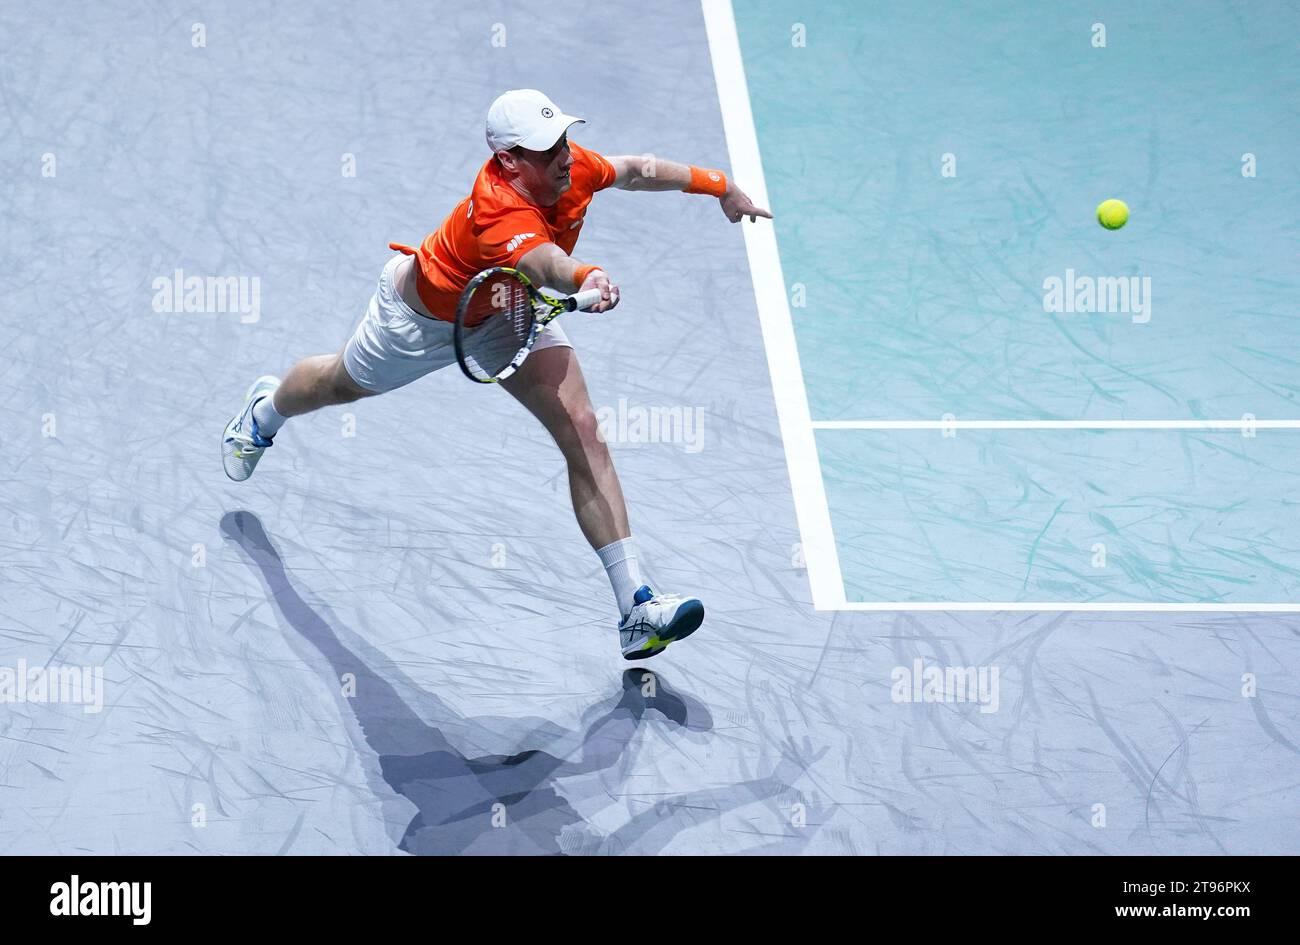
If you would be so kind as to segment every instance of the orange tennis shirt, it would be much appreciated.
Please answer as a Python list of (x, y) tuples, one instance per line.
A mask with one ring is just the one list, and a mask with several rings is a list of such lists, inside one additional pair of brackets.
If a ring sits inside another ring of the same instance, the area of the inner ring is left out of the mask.
[(551, 208), (532, 205), (507, 182), (494, 155), (488, 159), (478, 173), (472, 191), (422, 243), (417, 250), (391, 243), (391, 247), (418, 256), (417, 291), (426, 308), (439, 319), (454, 321), (459, 295), (477, 273), (495, 266), (515, 267), (523, 256), (543, 243), (556, 243), (566, 254), (572, 254), (589, 204), (595, 192), (612, 186), (617, 173), (603, 156), (569, 142), (573, 163), (570, 170), (571, 186)]

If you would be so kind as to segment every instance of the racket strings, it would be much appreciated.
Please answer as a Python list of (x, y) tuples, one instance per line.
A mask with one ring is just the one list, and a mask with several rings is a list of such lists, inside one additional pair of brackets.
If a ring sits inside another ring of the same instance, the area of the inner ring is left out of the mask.
[(526, 287), (516, 278), (508, 274), (501, 274), (484, 281), (472, 294), (465, 313), (465, 328), (461, 341), (465, 366), (476, 378), (485, 380), (499, 376), (511, 365), (530, 339), (536, 317), (531, 297)]

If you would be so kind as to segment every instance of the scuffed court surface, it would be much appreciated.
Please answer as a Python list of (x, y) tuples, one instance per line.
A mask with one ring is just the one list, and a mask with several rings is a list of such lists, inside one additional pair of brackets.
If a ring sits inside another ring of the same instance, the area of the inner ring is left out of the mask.
[[(708, 198), (611, 192), (597, 195), (577, 251), (617, 275), (625, 302), (610, 316), (569, 320), (597, 408), (682, 408), (704, 418), (699, 442), (613, 444), (644, 561), (658, 585), (702, 597), (710, 615), (696, 636), (630, 673), (618, 654), (608, 584), (571, 518), (561, 458), (541, 429), (504, 392), (473, 387), (452, 369), (390, 395), (290, 422), (250, 483), (227, 482), (217, 454), (220, 431), (253, 377), (340, 347), (363, 310), (392, 240), (419, 240), (461, 196), (485, 155), (481, 116), (500, 89), (536, 85), (589, 123), (574, 139), (605, 153), (655, 153), (722, 167), (728, 158), (700, 8), (605, 4), (597, 42), (589, 7), (562, 8), (549, 20), (434, 3), (333, 6), (325, 13), (239, 2), (184, 16), (154, 4), (117, 2), (77, 11), (9, 5), (0, 14), (1, 313), (4, 325), (0, 665), (103, 666), (104, 709), (29, 703), (0, 705), (0, 851), (12, 853), (1285, 853), (1297, 850), (1299, 623), (1290, 616), (822, 613), (812, 611), (742, 237)], [(998, 711), (974, 703), (902, 704), (891, 699), (891, 672), (923, 663), (1000, 668)], [(259, 278), (258, 312), (158, 312), (155, 279), (184, 275)], [(206, 48), (191, 45), (196, 21), (206, 25)], [(492, 46), (495, 22), (506, 24), (506, 46)]]

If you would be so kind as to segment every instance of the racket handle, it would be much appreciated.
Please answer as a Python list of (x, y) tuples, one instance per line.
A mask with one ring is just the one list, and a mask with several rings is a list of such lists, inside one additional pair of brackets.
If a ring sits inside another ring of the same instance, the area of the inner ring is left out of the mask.
[(578, 293), (569, 297), (572, 304), (571, 310), (585, 310), (601, 301), (601, 291), (598, 289), (590, 289)]

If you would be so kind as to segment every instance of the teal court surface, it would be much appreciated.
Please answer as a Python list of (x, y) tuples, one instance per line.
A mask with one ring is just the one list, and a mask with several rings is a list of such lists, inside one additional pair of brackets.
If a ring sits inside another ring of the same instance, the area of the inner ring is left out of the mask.
[[(1288, 4), (885, 4), (764, 2), (705, 2), (706, 19), (733, 165), (746, 180), (763, 175), (776, 220), (772, 231), (747, 230), (748, 249), (815, 604), (821, 609), (1160, 610), (1300, 610), (1300, 404), (1297, 238), (1296, 8)], [(1133, 219), (1114, 233), (1097, 225), (1093, 208), (1109, 196), (1127, 200)]]

